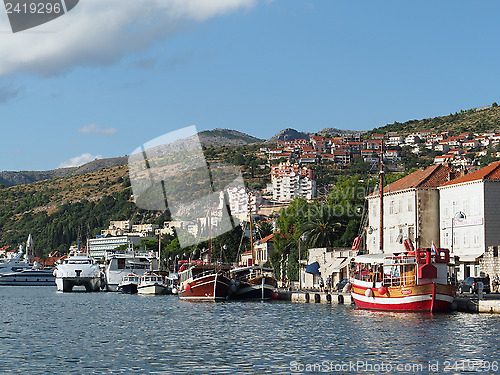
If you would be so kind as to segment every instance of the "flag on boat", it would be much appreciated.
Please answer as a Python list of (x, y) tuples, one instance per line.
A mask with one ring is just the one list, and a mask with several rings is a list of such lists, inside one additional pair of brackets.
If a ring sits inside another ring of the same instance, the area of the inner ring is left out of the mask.
[(405, 249), (405, 250), (409, 252), (414, 251), (414, 248), (411, 240), (409, 238), (407, 239), (403, 242)]
[(439, 256), (439, 253), (435, 244), (433, 240), (432, 245), (432, 247), (431, 248), (435, 255), (438, 256)]

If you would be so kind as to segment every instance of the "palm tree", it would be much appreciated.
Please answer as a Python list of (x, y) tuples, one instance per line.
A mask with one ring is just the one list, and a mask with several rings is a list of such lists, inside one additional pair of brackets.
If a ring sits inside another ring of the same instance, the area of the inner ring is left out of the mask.
[(307, 238), (307, 243), (310, 248), (333, 247), (338, 242), (342, 235), (342, 230), (345, 226), (344, 221), (341, 217), (336, 216), (328, 210), (316, 209), (318, 214), (313, 217), (310, 217), (308, 221), (301, 225), (302, 233), (305, 234)]

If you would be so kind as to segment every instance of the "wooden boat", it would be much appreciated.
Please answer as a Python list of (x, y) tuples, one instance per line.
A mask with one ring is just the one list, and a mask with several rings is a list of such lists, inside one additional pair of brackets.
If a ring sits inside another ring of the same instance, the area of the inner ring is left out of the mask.
[(231, 297), (231, 299), (245, 300), (268, 300), (276, 298), (275, 290), (277, 286), (277, 281), (274, 275), (274, 269), (257, 266), (249, 266), (245, 267), (239, 267), (235, 268), (230, 271), (231, 278), (234, 283), (234, 293)]
[(223, 301), (228, 299), (230, 292), (231, 281), (229, 275), (229, 266), (199, 262), (191, 262), (193, 263), (183, 265), (179, 271), (179, 286), (178, 295), (181, 300), (198, 301)]
[(424, 311), (435, 312), (448, 310), (454, 299), (456, 287), (448, 282), (448, 276), (449, 250), (427, 248), (391, 254), (370, 254), (356, 256), (351, 264), (350, 283), (346, 285), (346, 289), (350, 289), (352, 297), (357, 307), (365, 309), (393, 311)]

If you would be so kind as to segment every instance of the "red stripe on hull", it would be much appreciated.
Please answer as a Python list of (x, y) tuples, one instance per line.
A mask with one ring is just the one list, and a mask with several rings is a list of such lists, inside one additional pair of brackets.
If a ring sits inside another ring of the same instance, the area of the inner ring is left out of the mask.
[(396, 304), (370, 303), (358, 300), (353, 295), (353, 299), (355, 300), (356, 307), (363, 309), (375, 310), (392, 311), (399, 311), (397, 312), (405, 311), (435, 311), (433, 312), (441, 311), (445, 311), (449, 309), (451, 303), (447, 301), (438, 300), (436, 299), (434, 303), (433, 309), (431, 310), (432, 304), (432, 300), (418, 301), (406, 303)]

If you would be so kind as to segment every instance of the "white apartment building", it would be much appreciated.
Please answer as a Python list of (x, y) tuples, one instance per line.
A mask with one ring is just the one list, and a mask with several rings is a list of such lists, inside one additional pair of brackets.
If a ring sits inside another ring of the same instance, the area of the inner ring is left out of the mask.
[(313, 199), (316, 195), (316, 183), (313, 179), (313, 173), (311, 169), (296, 164), (292, 164), (287, 162), (288, 163), (281, 163), (277, 166), (273, 166), (271, 173), (271, 179), (273, 187), (273, 199), (280, 202), (290, 201), (297, 197), (302, 197), (306, 199)]
[[(383, 237), (383, 253), (391, 253), (404, 250), (403, 240), (407, 239), (411, 240), (415, 247), (431, 247), (433, 241), (439, 247), (440, 234), (439, 229), (439, 199), (438, 186), (458, 176), (458, 172), (447, 166), (439, 164), (420, 169), (398, 180), (384, 188)], [(380, 253), (380, 196), (378, 190), (367, 197), (368, 201), (368, 224), (366, 237), (368, 253)]]
[(231, 214), (234, 217), (242, 221), (249, 221), (249, 210), (253, 214), (257, 214), (259, 207), (264, 201), (262, 197), (258, 194), (249, 194), (245, 188), (241, 186), (234, 187), (225, 188), (223, 193), (222, 191), (219, 196), (219, 209), (222, 210), (224, 203), (224, 192), (227, 193), (227, 197)]
[(464, 279), (470, 276), (479, 276), (479, 259), (489, 246), (498, 246), (500, 242), (500, 162), (495, 162), (481, 169), (443, 184), (439, 187), (440, 199), (440, 221), (439, 225), (441, 245), (452, 250), (452, 255), (460, 257), (458, 279)]

